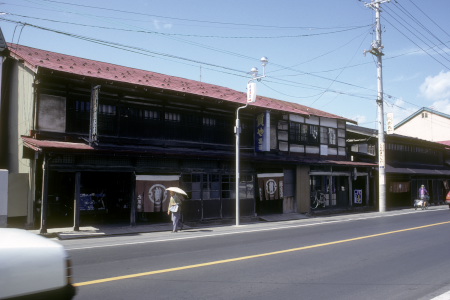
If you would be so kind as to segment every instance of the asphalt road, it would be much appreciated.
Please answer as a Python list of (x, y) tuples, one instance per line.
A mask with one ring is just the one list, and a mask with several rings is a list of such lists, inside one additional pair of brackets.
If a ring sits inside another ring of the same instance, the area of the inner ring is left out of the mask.
[(304, 299), (429, 299), (450, 291), (450, 258), (448, 254), (450, 247), (450, 212), (446, 205), (425, 211), (408, 210), (395, 213), (374, 213), (271, 223), (194, 229), (177, 233), (163, 232), (113, 237), (61, 241), (72, 257), (74, 265), (74, 281), (78, 287), (78, 294), (75, 299)]

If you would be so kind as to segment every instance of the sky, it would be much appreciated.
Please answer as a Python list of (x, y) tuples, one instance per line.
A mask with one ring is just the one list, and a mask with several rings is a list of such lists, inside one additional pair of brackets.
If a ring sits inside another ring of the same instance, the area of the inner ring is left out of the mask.
[[(360, 126), (377, 129), (377, 57), (367, 52), (375, 39), (375, 10), (368, 5), (372, 0), (326, 0), (318, 1), (292, 0), (228, 1), (196, 0), (108, 0), (1, 0), (0, 5), (0, 26), (6, 41), (46, 50), (214, 84), (245, 92), (251, 68), (256, 67), (263, 73), (260, 58), (264, 56), (270, 60), (265, 69), (265, 76), (257, 85), (258, 95), (301, 104), (357, 121)], [(384, 114), (393, 113), (395, 125), (424, 106), (450, 115), (450, 1), (446, 0), (380, 0), (381, 4), (383, 83)]]

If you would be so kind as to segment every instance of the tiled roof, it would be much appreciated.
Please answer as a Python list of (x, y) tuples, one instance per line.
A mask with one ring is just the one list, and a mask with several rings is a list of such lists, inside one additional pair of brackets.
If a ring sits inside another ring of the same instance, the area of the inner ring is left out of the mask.
[[(237, 103), (244, 105), (246, 102), (246, 94), (241, 92), (224, 87), (187, 79), (162, 74), (93, 60), (42, 50), (21, 45), (8, 43), (10, 54), (13, 58), (24, 61), (27, 66), (32, 70), (37, 73), (39, 68), (43, 68), (92, 78), (131, 84), (154, 88), (158, 88), (178, 92), (222, 100)], [(258, 96), (256, 102), (250, 105), (264, 108), (298, 114), (306, 116), (314, 115), (317, 116), (344, 120), (348, 122), (355, 123), (355, 121), (336, 115), (302, 105), (266, 97)]]
[(450, 141), (440, 141), (437, 143), (443, 144), (447, 146), (450, 146)]

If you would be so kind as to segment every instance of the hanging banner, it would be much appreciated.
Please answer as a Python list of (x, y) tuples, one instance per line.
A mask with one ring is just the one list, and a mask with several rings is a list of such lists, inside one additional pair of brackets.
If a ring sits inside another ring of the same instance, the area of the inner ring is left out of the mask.
[(266, 173), (264, 174), (257, 174), (260, 199), (261, 201), (270, 200), (279, 200), (283, 198), (284, 190), (284, 173)]
[(256, 121), (255, 142), (255, 151), (260, 152), (266, 152), (270, 151), (270, 113), (271, 112), (267, 111), (264, 113), (262, 113), (256, 116)]
[(136, 195), (137, 199), (136, 203), (138, 212), (167, 212), (169, 203), (170, 196), (166, 189), (166, 188), (171, 187), (179, 187), (179, 175), (136, 175)]
[(256, 102), (256, 92), (257, 94), (256, 87), (256, 83), (254, 82), (249, 82), (247, 86), (247, 101), (248, 103), (252, 103)]
[(387, 134), (393, 134), (394, 132), (394, 114), (392, 113), (387, 113)]

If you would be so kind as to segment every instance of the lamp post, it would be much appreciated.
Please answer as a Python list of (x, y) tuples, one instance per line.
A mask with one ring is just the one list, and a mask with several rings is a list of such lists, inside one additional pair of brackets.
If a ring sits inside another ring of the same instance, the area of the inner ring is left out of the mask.
[(263, 68), (263, 74), (258, 76), (258, 70), (255, 66), (251, 70), (252, 78), (248, 81), (247, 88), (247, 101), (245, 105), (237, 108), (236, 115), (236, 121), (234, 130), (236, 137), (236, 154), (235, 179), (236, 215), (236, 226), (239, 226), (240, 213), (239, 206), (239, 194), (240, 172), (240, 139), (241, 127), (239, 117), (239, 110), (243, 109), (247, 107), (249, 103), (254, 103), (256, 100), (256, 84), (254, 80), (260, 81), (262, 78), (266, 77), (265, 72), (265, 66), (267, 65), (268, 61), (267, 57), (262, 57), (260, 60), (262, 64)]

